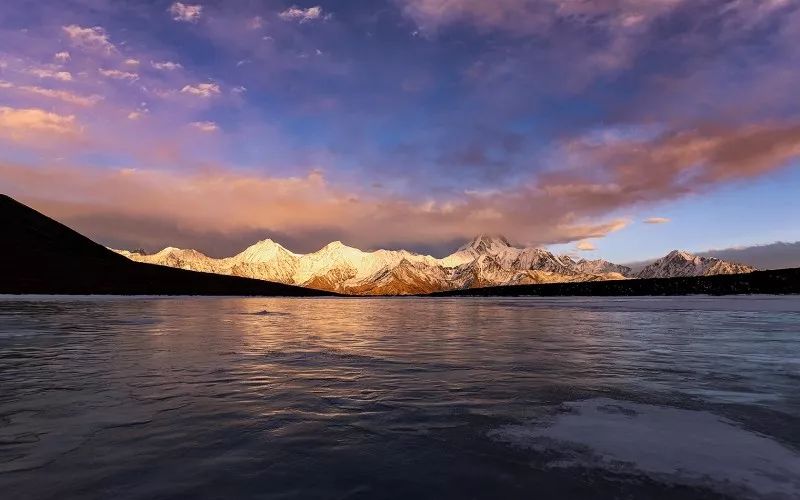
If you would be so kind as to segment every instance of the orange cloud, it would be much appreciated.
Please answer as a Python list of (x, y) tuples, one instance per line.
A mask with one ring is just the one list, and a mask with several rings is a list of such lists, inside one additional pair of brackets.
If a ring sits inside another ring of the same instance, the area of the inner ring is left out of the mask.
[[(154, 224), (168, 220), (184, 231), (199, 233), (212, 232), (232, 235), (261, 230), (265, 235), (275, 231), (300, 236), (325, 230), (328, 234), (337, 234), (351, 243), (367, 247), (389, 240), (415, 242), (448, 241), (479, 233), (487, 228), (487, 224), (519, 241), (543, 244), (603, 236), (626, 226), (627, 220), (598, 221), (586, 220), (575, 214), (547, 209), (544, 198), (535, 202), (544, 216), (537, 218), (515, 208), (525, 193), (516, 193), (503, 197), (496, 194), (486, 198), (467, 195), (458, 199), (420, 203), (400, 197), (387, 197), (347, 190), (328, 182), (320, 172), (314, 171), (303, 177), (277, 177), (223, 170), (187, 173), (181, 172), (129, 169), (122, 170), (57, 167), (31, 169), (22, 166), (0, 165), (0, 188), (62, 220), (91, 220), (94, 216), (115, 217), (121, 222), (114, 229), (121, 233), (129, 232), (122, 220), (150, 220)], [(102, 239), (110, 235), (97, 235), (90, 224), (81, 229)], [(145, 241), (148, 236), (139, 223), (140, 240)], [(68, 200), (82, 200), (79, 205)]]
[(0, 111), (0, 137), (16, 142), (29, 142), (43, 140), (57, 136), (74, 136), (80, 133), (80, 129), (76, 122), (74, 115), (61, 115), (34, 108), (20, 109), (1, 106)]

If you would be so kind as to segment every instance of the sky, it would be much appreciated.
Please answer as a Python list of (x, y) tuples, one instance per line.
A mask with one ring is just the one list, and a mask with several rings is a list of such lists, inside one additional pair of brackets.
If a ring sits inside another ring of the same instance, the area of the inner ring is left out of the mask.
[(336, 239), (363, 249), (400, 247), (442, 256), (478, 233), (502, 233), (517, 244), (542, 246), (579, 256), (629, 262), (660, 256), (677, 247), (695, 252), (800, 241), (800, 0), (339, 0), (335, 1), (209, 0), (180, 2), (153, 0), (5, 0), (0, 8), (0, 190), (111, 247), (156, 250), (168, 246), (195, 248), (213, 256), (231, 255), (260, 239), (271, 238), (298, 252), (313, 251)]

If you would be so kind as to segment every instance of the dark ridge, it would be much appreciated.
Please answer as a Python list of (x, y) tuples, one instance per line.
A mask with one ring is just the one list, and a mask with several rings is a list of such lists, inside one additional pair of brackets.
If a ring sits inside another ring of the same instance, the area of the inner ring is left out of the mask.
[(134, 262), (94, 242), (62, 224), (5, 195), (0, 195), (0, 229), (3, 233), (4, 242), (0, 247), (0, 294), (109, 294), (132, 295), (221, 295), (244, 296), (312, 296), (337, 295), (329, 292), (253, 279), (189, 271), (155, 265)]
[(500, 286), (432, 293), (428, 296), (671, 296), (700, 294), (715, 295), (764, 294), (800, 294), (800, 268), (778, 270), (760, 271), (744, 274), (692, 277), (640, 279), (570, 283)]

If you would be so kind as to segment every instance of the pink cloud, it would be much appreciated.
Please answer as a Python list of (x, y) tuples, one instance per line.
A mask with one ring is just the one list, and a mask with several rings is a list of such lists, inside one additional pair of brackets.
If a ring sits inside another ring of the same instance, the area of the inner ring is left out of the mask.
[[(188, 231), (234, 234), (262, 229), (300, 235), (319, 230), (346, 235), (349, 240), (366, 247), (393, 238), (422, 242), (446, 241), (480, 232), (489, 224), (496, 230), (505, 231), (518, 240), (542, 243), (571, 241), (591, 237), (600, 237), (623, 228), (628, 223), (623, 220), (598, 221), (584, 220), (574, 214), (547, 214), (552, 220), (532, 218), (513, 209), (526, 194), (521, 192), (502, 198), (465, 197), (458, 199), (422, 203), (398, 197), (377, 197), (331, 184), (320, 172), (312, 172), (302, 177), (278, 177), (227, 170), (181, 172), (140, 169), (99, 169), (64, 167), (46, 167), (31, 169), (22, 166), (0, 165), (0, 187), (6, 192), (48, 209), (53, 216), (65, 218), (119, 217), (120, 221), (130, 219), (167, 221)], [(545, 198), (533, 202), (544, 210)], [(77, 206), (68, 200), (83, 200)], [(125, 228), (121, 224), (117, 229), (124, 232)]]
[(202, 15), (203, 9), (202, 5), (191, 5), (180, 2), (175, 2), (170, 6), (169, 11), (175, 21), (194, 23), (198, 21)]
[[(317, 170), (303, 176), (278, 176), (226, 167), (179, 166), (184, 160), (175, 137), (164, 143), (165, 151), (155, 143), (144, 148), (152, 155), (164, 155), (178, 170), (142, 168), (120, 170), (62, 166), (29, 168), (17, 165), (0, 165), (0, 189), (46, 208), (56, 217), (81, 219), (87, 231), (109, 239), (114, 234), (98, 234), (89, 220), (135, 220), (143, 242), (149, 222), (169, 223), (193, 234), (212, 232), (235, 235), (274, 231), (301, 236), (321, 232), (337, 235), (365, 248), (388, 240), (430, 244), (458, 239), (489, 230), (503, 233), (520, 242), (545, 245), (600, 238), (626, 227), (630, 221), (612, 215), (691, 194), (703, 193), (725, 183), (756, 177), (782, 167), (800, 156), (800, 125), (793, 123), (766, 123), (747, 126), (706, 126), (691, 130), (636, 137), (609, 134), (571, 140), (563, 144), (563, 166), (538, 175), (512, 188), (470, 191), (456, 194), (418, 199), (383, 190), (378, 192), (330, 180)], [(119, 227), (104, 226), (104, 230), (129, 231), (121, 221)], [(68, 200), (82, 199), (79, 207)]]
[(53, 79), (61, 81), (72, 81), (74, 76), (69, 72), (51, 68), (45, 68), (30, 68), (26, 71), (30, 74), (43, 79)]
[(201, 84), (186, 85), (181, 89), (181, 93), (199, 97), (208, 98), (220, 94), (220, 88), (218, 84), (214, 83), (199, 83)]
[(88, 50), (94, 50), (98, 49), (104, 52), (109, 53), (116, 52), (117, 48), (110, 40), (110, 37), (104, 28), (98, 26), (92, 27), (83, 27), (73, 24), (62, 28), (65, 33), (73, 45)]
[(326, 18), (323, 14), (323, 9), (319, 6), (310, 7), (305, 9), (294, 6), (279, 13), (280, 18), (286, 21), (296, 21), (302, 24), (312, 21)]
[(214, 122), (210, 121), (200, 121), (198, 122), (194, 122), (190, 123), (190, 127), (191, 126), (202, 132), (210, 133), (218, 131), (219, 129), (218, 125)]
[(93, 106), (104, 98), (98, 95), (81, 95), (69, 91), (58, 89), (47, 88), (34, 85), (17, 85), (13, 83), (5, 81), (0, 81), (0, 90), (11, 90), (19, 93), (38, 96), (42, 96), (51, 99), (56, 99), (71, 104), (82, 106)]
[[(785, 166), (800, 158), (800, 124), (793, 122), (770, 122), (759, 124), (737, 126), (707, 125), (694, 129), (665, 132), (654, 137), (635, 138), (610, 136), (604, 141), (582, 138), (567, 142), (564, 146), (565, 155), (564, 164), (572, 166), (540, 176), (550, 193), (558, 194), (586, 213), (601, 213), (610, 210), (663, 200), (675, 199), (690, 193), (701, 193), (720, 184), (756, 177)], [(585, 165), (595, 165), (591, 173), (587, 175)]]
[(97, 71), (103, 76), (109, 78), (120, 80), (126, 80), (131, 81), (139, 79), (138, 73), (126, 71), (115, 69), (109, 69), (101, 68)]

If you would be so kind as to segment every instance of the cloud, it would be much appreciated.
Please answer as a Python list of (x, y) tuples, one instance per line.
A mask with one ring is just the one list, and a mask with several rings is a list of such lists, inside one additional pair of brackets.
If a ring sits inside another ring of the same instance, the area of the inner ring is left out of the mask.
[(684, 4), (687, 0), (649, 0), (639, 1), (617, 0), (590, 1), (576, 0), (496, 0), (489, 2), (482, 0), (398, 0), (407, 15), (417, 22), (420, 27), (429, 31), (451, 24), (462, 23), (470, 24), (484, 30), (492, 30), (531, 35), (543, 35), (560, 22), (584, 25), (590, 28), (599, 27), (613, 27), (619, 30), (637, 30), (659, 17), (674, 10)]
[[(406, 195), (387, 189), (376, 192), (358, 184), (330, 182), (320, 170), (298, 177), (279, 177), (220, 166), (211, 169), (164, 171), (141, 168), (133, 172), (64, 167), (46, 170), (6, 167), (0, 169), (0, 188), (7, 187), (6, 191), (53, 202), (69, 197), (82, 200), (84, 215), (111, 217), (115, 214), (142, 219), (164, 219), (196, 232), (209, 231), (238, 235), (262, 229), (302, 235), (339, 234), (341, 239), (366, 248), (388, 241), (435, 245), (488, 231), (504, 233), (518, 242), (537, 245), (578, 242), (588, 250), (585, 240), (600, 238), (625, 228), (631, 221), (612, 217), (615, 213), (711, 190), (723, 184), (749, 179), (779, 169), (800, 155), (800, 124), (789, 122), (768, 122), (743, 126), (722, 125), (647, 134), (591, 134), (562, 143), (563, 154), (554, 159), (558, 167), (503, 188), (465, 190), (430, 196), (423, 193)], [(219, 200), (212, 211), (201, 201), (208, 199)], [(202, 130), (202, 122), (192, 126)]]
[(203, 132), (209, 133), (218, 131), (219, 129), (218, 125), (214, 122), (210, 121), (199, 121), (190, 123), (190, 127), (191, 126)]
[(124, 64), (131, 66), (138, 66), (140, 63), (141, 62), (137, 59), (133, 58), (129, 58), (124, 61)]
[(140, 110), (131, 111), (127, 116), (128, 119), (134, 121), (141, 119), (148, 111), (145, 109), (138, 109)]
[(576, 249), (580, 251), (595, 251), (596, 249), (595, 245), (591, 242), (587, 240), (581, 240), (583, 241), (579, 241), (576, 245)]
[(186, 22), (195, 23), (200, 19), (203, 9), (202, 5), (190, 5), (179, 2), (175, 2), (170, 7), (168, 11), (173, 16), (173, 20), (181, 22)]
[(96, 95), (85, 96), (62, 90), (46, 88), (37, 86), (23, 85), (19, 86), (10, 82), (4, 81), (0, 81), (0, 89), (10, 89), (29, 94), (41, 96), (53, 99), (57, 99), (67, 103), (82, 106), (93, 106), (103, 99), (102, 96)]
[(67, 71), (61, 71), (48, 68), (29, 68), (26, 73), (36, 76), (40, 78), (47, 78), (54, 79), (62, 81), (72, 81), (73, 79), (72, 74)]
[[(759, 124), (735, 125), (706, 125), (691, 129), (668, 131), (653, 136), (609, 137), (599, 141), (595, 138), (581, 138), (568, 142), (563, 146), (565, 154), (561, 161), (568, 167), (543, 174), (540, 179), (549, 192), (571, 202), (572, 207), (585, 213), (597, 213), (675, 199), (690, 194), (702, 193), (721, 184), (753, 178), (786, 166), (800, 157), (800, 122), (768, 122)], [(594, 166), (590, 172), (585, 169), (588, 164)]]
[(69, 52), (67, 51), (60, 51), (62, 52), (57, 52), (54, 56), (54, 58), (57, 62), (64, 63), (68, 62), (70, 60), (71, 56)]
[(251, 18), (250, 18), (247, 23), (247, 28), (250, 29), (254, 30), (259, 29), (264, 26), (264, 21), (262, 17), (260, 16), (255, 16)]
[(214, 83), (199, 83), (201, 84), (190, 85), (186, 85), (181, 89), (181, 93), (207, 98), (220, 94), (220, 88), (218, 84)]
[(72, 43), (74, 45), (87, 50), (100, 50), (107, 53), (111, 53), (116, 51), (115, 45), (111, 42), (105, 29), (99, 26), (91, 27), (84, 27), (73, 25), (61, 27)]
[(711, 250), (699, 253), (699, 255), (717, 258), (730, 261), (743, 263), (761, 269), (779, 269), (800, 267), (800, 242), (778, 242), (769, 244), (745, 247)]
[(672, 220), (671, 219), (664, 217), (652, 217), (645, 219), (643, 222), (646, 224), (663, 224), (668, 223)]
[[(269, 14), (265, 32), (247, 30), (255, 11), (243, 11), (225, 2), (207, 3), (200, 19), (202, 31), (171, 23), (165, 12), (173, 1), (128, 7), (108, 18), (109, 11), (80, 12), (84, 6), (106, 4), (107, 0), (86, 0), (66, 5), (63, 19), (83, 19), (73, 36), (56, 25), (55, 42), (52, 24), (31, 27), (31, 33), (3, 33), (8, 77), (25, 79), (0, 90), (0, 102), (20, 108), (36, 108), (84, 117), (77, 105), (89, 106), (102, 98), (85, 94), (108, 92), (105, 105), (86, 111), (87, 136), (91, 133), (93, 157), (135, 158), (144, 165), (175, 165), (177, 183), (198, 164), (240, 162), (220, 169), (245, 177), (245, 167), (272, 172), (298, 172), (318, 165), (326, 169), (328, 188), (367, 208), (353, 218), (377, 236), (357, 236), (368, 245), (383, 241), (451, 241), (492, 228), (529, 243), (575, 242), (625, 227), (616, 214), (635, 214), (638, 224), (663, 202), (768, 174), (797, 158), (794, 131), (799, 103), (790, 92), (796, 87), (798, 16), (771, 17), (778, 2), (751, 0), (642, 0), (494, 0), (398, 0), (406, 15), (423, 27), (420, 39), (406, 35), (416, 27), (401, 19), (403, 38), (375, 36), (370, 54), (349, 50), (364, 42), (361, 28), (311, 33), (329, 10), (308, 2), (287, 2)], [(153, 13), (176, 29), (175, 47), (126, 27), (126, 20)], [(78, 72), (95, 72), (100, 67), (139, 72), (141, 82), (124, 88)], [(24, 68), (49, 63), (54, 71), (69, 69), (75, 81), (70, 86), (21, 74)], [(225, 129), (225, 141), (188, 124), (201, 118), (238, 126)], [(201, 75), (189, 62), (197, 45), (219, 48), (218, 57), (205, 59)], [(322, 217), (317, 228), (329, 233), (360, 231)], [(316, 46), (327, 53), (312, 65), (296, 59), (299, 53), (312, 56)], [(137, 103), (166, 95), (147, 117)], [(601, 123), (608, 136), (590, 137), (581, 131)], [(117, 42), (120, 54), (103, 58), (103, 43)], [(417, 155), (407, 161), (394, 153), (395, 142)], [(597, 74), (627, 70), (620, 78), (597, 81)], [(69, 49), (74, 57), (53, 59), (54, 47)], [(270, 138), (257, 148), (242, 148), (241, 144), (255, 144), (261, 131)], [(246, 58), (254, 62), (230, 74), (235, 61)], [(296, 231), (289, 221), (273, 226), (288, 233)], [(201, 104), (219, 104), (205, 114), (195, 114)], [(314, 138), (303, 133), (306, 123), (315, 122)], [(573, 72), (580, 73), (584, 87), (572, 86)], [(137, 56), (141, 66), (123, 63), (127, 56)], [(237, 85), (245, 83), (251, 92), (240, 97)], [(260, 43), (265, 34), (274, 35), (276, 44)], [(420, 102), (437, 105), (418, 114)], [(439, 29), (443, 43), (430, 43)], [(380, 196), (369, 185), (381, 182)], [(222, 231), (240, 231), (219, 222)], [(370, 126), (380, 116), (380, 130)], [(270, 177), (250, 172), (256, 180)], [(136, 128), (136, 137), (123, 132)]]
[[(518, 41), (514, 49), (521, 53), (518, 71), (530, 68), (540, 86), (542, 65), (552, 66), (572, 76), (567, 82), (557, 76), (555, 81), (566, 87), (583, 87), (599, 76), (614, 74), (630, 68), (643, 53), (652, 53), (655, 46), (664, 45), (693, 54), (700, 54), (719, 44), (721, 54), (731, 53), (737, 39), (741, 40), (754, 30), (770, 26), (773, 20), (795, 7), (791, 1), (727, 0), (640, 0), (395, 0), (405, 14), (418, 25), (421, 32), (431, 35), (451, 27), (470, 27), (481, 34), (498, 35), (540, 41), (532, 45)], [(500, 44), (496, 60), (488, 64), (502, 65), (508, 58), (504, 51), (510, 48)], [(565, 61), (571, 61), (569, 69), (563, 67)]]
[(35, 108), (26, 108), (22, 109), (0, 106), (0, 137), (15, 142), (31, 142), (38, 141), (54, 136), (76, 136), (80, 131), (74, 115), (62, 115)]
[[(530, 217), (530, 207), (519, 207), (520, 200), (531, 197), (527, 192), (511, 193), (507, 196), (487, 199), (467, 196), (458, 199), (424, 202), (390, 195), (372, 196), (328, 182), (321, 172), (313, 171), (304, 176), (278, 177), (227, 169), (181, 172), (141, 168), (120, 170), (57, 166), (32, 169), (0, 163), (0, 189), (24, 200), (33, 200), (50, 207), (49, 215), (68, 220), (74, 216), (158, 220), (180, 226), (186, 231), (224, 233), (231, 237), (260, 230), (292, 234), (298, 239), (337, 235), (342, 239), (366, 248), (385, 241), (433, 244), (468, 238), (488, 228), (507, 233), (515, 240), (531, 244), (560, 243), (603, 236), (627, 226), (624, 220), (593, 221), (547, 208), (548, 199), (538, 199), (533, 202), (542, 213), (542, 217)], [(92, 228), (83, 228), (106, 242), (127, 233), (128, 227), (117, 226), (101, 235)], [(310, 239), (305, 242), (311, 246), (328, 242)], [(157, 243), (165, 246), (173, 242), (166, 238)], [(204, 200), (217, 200), (212, 208)], [(72, 205), (69, 200), (81, 200), (80, 204)], [(143, 241), (148, 235), (140, 232)]]
[(108, 78), (120, 80), (127, 80), (132, 81), (136, 80), (140, 77), (137, 73), (133, 72), (124, 71), (116, 69), (101, 69), (97, 70), (100, 74)]
[(293, 6), (277, 14), (283, 21), (295, 21), (301, 23), (306, 23), (308, 22), (326, 18), (329, 16), (323, 16), (323, 10), (321, 6), (316, 6), (303, 9), (296, 6)]
[(172, 71), (179, 69), (183, 67), (180, 63), (169, 61), (160, 61), (162, 62), (151, 61), (152, 67), (159, 70)]

